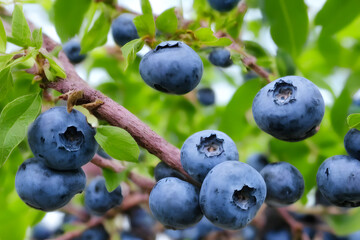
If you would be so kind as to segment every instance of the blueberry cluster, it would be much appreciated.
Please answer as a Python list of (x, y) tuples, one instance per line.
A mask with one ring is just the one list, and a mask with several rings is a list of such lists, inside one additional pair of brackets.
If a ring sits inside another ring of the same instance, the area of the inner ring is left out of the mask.
[(152, 190), (149, 199), (150, 208), (155, 218), (168, 228), (175, 229), (184, 229), (195, 225), (203, 216), (217, 227), (234, 230), (243, 228), (253, 219), (263, 203), (276, 207), (292, 204), (302, 196), (304, 189), (304, 179), (298, 170), (287, 162), (269, 163), (265, 155), (258, 154), (250, 157), (248, 162), (255, 167), (245, 163), (239, 162), (239, 155), (235, 143), (229, 136), (222, 132), (214, 130), (204, 130), (191, 135), (184, 143), (181, 149), (181, 165), (190, 177), (202, 184), (200, 188), (184, 181), (186, 177), (161, 162), (155, 169), (155, 175), (158, 182)]
[(316, 178), (318, 188), (324, 197), (331, 203), (340, 207), (356, 207), (360, 206), (360, 187), (358, 183), (360, 180), (360, 147), (358, 144), (360, 137), (360, 131), (356, 129), (350, 129), (345, 136), (344, 141), (344, 145), (346, 150), (349, 155), (339, 155), (333, 156), (325, 160), (319, 167)]
[[(88, 123), (85, 116), (80, 112), (74, 109), (68, 114), (66, 107), (54, 107), (42, 113), (30, 126), (28, 132), (28, 143), (34, 155), (34, 158), (29, 159), (20, 165), (16, 175), (15, 182), (16, 191), (20, 197), (25, 203), (34, 208), (45, 211), (52, 211), (62, 207), (68, 203), (76, 193), (80, 193), (84, 190), (86, 183), (86, 177), (81, 167), (90, 161), (98, 150), (98, 145), (94, 137), (96, 132)], [(123, 198), (120, 186), (109, 194), (105, 186), (105, 178), (99, 177), (93, 180), (86, 189), (85, 200), (85, 205), (89, 212), (96, 215), (102, 215), (111, 208), (121, 204)]]
[(52, 211), (62, 207), (68, 203), (76, 193), (80, 193), (84, 190), (86, 183), (86, 178), (81, 166), (90, 161), (96, 152), (98, 145), (94, 138), (95, 130), (87, 123), (86, 118), (81, 112), (74, 110), (68, 113), (66, 107), (54, 107), (43, 113), (30, 125), (28, 132), (28, 143), (35, 157), (23, 162), (18, 169), (15, 180), (15, 184), (16, 190), (21, 199), (28, 205), (36, 209), (47, 211)]

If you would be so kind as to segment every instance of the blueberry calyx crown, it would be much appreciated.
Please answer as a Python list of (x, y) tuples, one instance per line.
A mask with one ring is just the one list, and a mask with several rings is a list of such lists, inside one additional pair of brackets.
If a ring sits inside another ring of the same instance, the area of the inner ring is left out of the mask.
[(59, 134), (60, 140), (63, 146), (62, 147), (66, 149), (68, 151), (78, 151), (83, 143), (84, 141), (84, 135), (80, 130), (79, 132), (75, 126), (69, 126), (64, 133), (61, 133)]
[(163, 42), (157, 45), (154, 51), (155, 52), (161, 50), (159, 49), (172, 48), (180, 47), (181, 42), (175, 41), (166, 41), (168, 42)]
[(254, 195), (254, 193), (255, 189), (250, 187), (246, 185), (245, 185), (239, 190), (235, 190), (232, 197), (234, 204), (243, 210), (247, 210), (253, 206), (256, 205), (256, 198)]
[(296, 100), (295, 95), (297, 88), (291, 83), (286, 82), (282, 80), (276, 82), (274, 88), (268, 91), (270, 92), (267, 93), (271, 94), (271, 92), (272, 92), (274, 100), (274, 103), (278, 105), (283, 105), (297, 101)]
[(210, 157), (217, 156), (223, 153), (224, 151), (223, 144), (224, 140), (222, 139), (217, 138), (216, 134), (212, 134), (208, 137), (201, 137), (200, 140), (200, 144), (197, 145), (197, 148), (200, 153), (203, 153), (207, 156), (205, 157)]

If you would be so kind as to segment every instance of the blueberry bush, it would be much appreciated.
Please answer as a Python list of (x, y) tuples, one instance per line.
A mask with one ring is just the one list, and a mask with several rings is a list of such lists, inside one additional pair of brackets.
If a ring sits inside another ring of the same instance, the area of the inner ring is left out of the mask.
[[(154, 7), (157, 1), (141, 0), (131, 1), (140, 6), (141, 12), (133, 11), (124, 1), (108, 0), (2, 0), (0, 7), (0, 240), (45, 239), (198, 239), (360, 239), (360, 201), (360, 141), (360, 61), (360, 5), (357, 0), (338, 1), (272, 0), (193, 0), (173, 1), (173, 7), (157, 13)], [(47, 19), (51, 24), (51, 28), (39, 19)]]

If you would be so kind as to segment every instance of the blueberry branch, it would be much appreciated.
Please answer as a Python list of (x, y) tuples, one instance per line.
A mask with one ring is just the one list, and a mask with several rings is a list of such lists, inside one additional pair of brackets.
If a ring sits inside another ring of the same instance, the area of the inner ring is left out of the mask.
[[(243, 56), (242, 61), (244, 65), (248, 68), (252, 69), (258, 75), (263, 78), (269, 83), (271, 82), (269, 78), (269, 74), (266, 70), (261, 67), (256, 63), (257, 59), (253, 56), (244, 51), (241, 45), (242, 45), (240, 41), (241, 40), (237, 41), (228, 34), (221, 31), (215, 33), (215, 37), (225, 37), (229, 38), (232, 42), (230, 48), (234, 50)], [(185, 20), (182, 16), (179, 11), (176, 11), (177, 16), (180, 21), (180, 26), (189, 34), (191, 34), (193, 39), (197, 38), (193, 35), (193, 31), (188, 31), (187, 28), (193, 21), (191, 20)], [(117, 11), (120, 13), (130, 13), (134, 15), (140, 15), (137, 13), (129, 10), (125, 8), (120, 6), (116, 6)], [(241, 13), (246, 12), (247, 6), (245, 2), (241, 1), (238, 6), (237, 10)], [(146, 42), (150, 45), (153, 43), (153, 39), (145, 38), (149, 41)], [(201, 27), (208, 27), (208, 24), (206, 24)], [(156, 18), (159, 16), (153, 16)]]
[(149, 196), (148, 194), (138, 193), (133, 193), (124, 198), (124, 200), (120, 206), (114, 209), (110, 210), (102, 217), (93, 217), (86, 223), (86, 227), (84, 229), (80, 230), (76, 230), (70, 231), (54, 239), (55, 240), (70, 240), (80, 236), (84, 231), (88, 229), (96, 226), (100, 224), (101, 224), (108, 219), (114, 218), (117, 214), (119, 212), (125, 211), (140, 204), (148, 202)]
[[(180, 150), (168, 142), (162, 137), (157, 134), (147, 125), (125, 108), (100, 92), (89, 86), (76, 72), (74, 67), (70, 62), (63, 51), (61, 51), (58, 56), (59, 63), (61, 64), (66, 73), (67, 79), (57, 78), (56, 81), (51, 82), (44, 79), (41, 85), (44, 89), (51, 88), (63, 94), (73, 91), (83, 91), (83, 98), (81, 99), (81, 103), (90, 103), (100, 100), (104, 103), (91, 111), (97, 118), (105, 120), (110, 124), (124, 129), (129, 132), (138, 144), (140, 146), (146, 149), (152, 154), (156, 156), (161, 160), (168, 164), (172, 168), (176, 169), (186, 176), (188, 181), (199, 186), (199, 184), (190, 177), (183, 169), (180, 160)], [(43, 33), (43, 48), (50, 52), (59, 45), (48, 36)], [(26, 71), (35, 75), (38, 69), (32, 68)], [(10, 24), (4, 21), (5, 29), (11, 29)], [(29, 21), (28, 21), (30, 28), (34, 29), (34, 25)]]
[[(121, 163), (116, 160), (112, 159), (106, 159), (97, 154), (96, 153), (91, 162), (96, 165), (102, 168), (112, 169), (111, 170), (117, 173), (124, 171), (126, 169)], [(145, 190), (150, 191), (153, 187), (155, 185), (155, 181), (151, 179), (142, 176), (133, 172), (129, 172), (128, 178), (138, 186)]]

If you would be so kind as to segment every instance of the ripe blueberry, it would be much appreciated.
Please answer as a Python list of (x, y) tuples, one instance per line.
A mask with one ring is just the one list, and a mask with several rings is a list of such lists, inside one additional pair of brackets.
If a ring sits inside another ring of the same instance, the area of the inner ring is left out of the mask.
[(74, 40), (71, 40), (69, 41), (63, 45), (63, 50), (70, 62), (74, 64), (82, 62), (85, 59), (86, 55), (87, 54), (80, 54), (81, 48), (80, 43)]
[(248, 164), (254, 168), (259, 172), (269, 163), (267, 156), (263, 154), (259, 153), (256, 153), (251, 155), (247, 158), (246, 163)]
[(113, 21), (111, 26), (113, 38), (117, 45), (121, 46), (120, 47), (124, 45), (132, 40), (139, 38), (136, 27), (135, 26), (133, 22), (133, 20), (135, 16), (131, 14), (125, 13), (126, 14), (122, 14)]
[(349, 156), (343, 155), (336, 155), (325, 160), (320, 166), (318, 170), (316, 178), (317, 182), (318, 188), (326, 199), (330, 201), (333, 204), (340, 207), (356, 207), (360, 206), (360, 161), (356, 159)]
[(200, 221), (203, 215), (199, 205), (199, 189), (189, 183), (174, 177), (167, 177), (169, 178), (164, 178), (157, 182), (150, 194), (149, 201), (150, 209), (154, 217), (166, 227), (173, 229), (182, 229), (190, 227)]
[(288, 205), (293, 203), (300, 199), (304, 191), (304, 180), (300, 172), (292, 165), (286, 162), (278, 162), (276, 163), (272, 163), (267, 165), (262, 169), (260, 173), (264, 179), (266, 184), (267, 190), (266, 203), (269, 205), (279, 207)]
[(219, 49), (214, 49), (209, 55), (209, 60), (213, 65), (221, 67), (228, 67), (232, 65), (233, 63), (231, 59), (231, 55), (229, 51), (227, 49), (221, 48), (217, 48)]
[(193, 178), (199, 182), (202, 182), (207, 174), (213, 167), (222, 162), (227, 161), (238, 161), (239, 157), (236, 145), (230, 137), (224, 133), (216, 130), (205, 130), (196, 133), (190, 136), (184, 143), (181, 149), (181, 163), (185, 171)]
[(300, 141), (312, 136), (317, 132), (325, 111), (324, 101), (318, 88), (311, 82), (303, 77), (293, 76), (288, 76), (278, 79), (270, 83), (259, 91), (253, 101), (252, 110), (255, 121), (259, 128), (278, 139), (286, 141)]
[(175, 41), (167, 41), (159, 44), (156, 48), (145, 55), (141, 61), (139, 66), (140, 74), (144, 81), (151, 87), (162, 92), (176, 94), (184, 94), (189, 92), (197, 86), (202, 76), (203, 70), (203, 64), (197, 53), (183, 42)]
[(66, 205), (72, 198), (76, 194), (82, 192), (86, 184), (86, 178), (84, 173), (81, 168), (75, 170), (61, 171), (51, 169), (47, 167), (41, 159), (36, 158), (32, 158), (23, 162), (20, 166), (16, 174), (15, 181), (15, 188), (20, 198), (29, 206), (44, 211), (53, 211)]
[(215, 166), (207, 175), (203, 182), (200, 192), (200, 206), (205, 216), (215, 225), (227, 229), (239, 229), (244, 227), (252, 220), (263, 203), (266, 196), (266, 186), (263, 178), (256, 170), (247, 164), (236, 161), (225, 161)]
[(264, 238), (264, 240), (291, 240), (292, 238), (290, 231), (286, 229), (280, 229), (278, 230), (271, 230), (265, 233)]
[(155, 218), (145, 210), (138, 206), (133, 208), (132, 208), (128, 211), (128, 215), (130, 220), (131, 231), (135, 236), (140, 238), (141, 239), (155, 239), (156, 235), (156, 230), (155, 226), (157, 222)]
[(88, 229), (83, 232), (79, 239), (80, 240), (108, 240), (111, 238), (102, 224)]
[(161, 163), (158, 163), (154, 170), (154, 176), (156, 181), (158, 181), (163, 178), (170, 177), (176, 177), (182, 180), (186, 180), (185, 179), (184, 175), (169, 166), (165, 163), (163, 162), (159, 162)]
[(231, 10), (237, 5), (240, 0), (208, 0), (208, 1), (212, 8), (218, 11), (222, 12), (226, 12)]
[(350, 156), (359, 160), (360, 160), (360, 131), (354, 128), (352, 129), (350, 129), (345, 136), (344, 141), (344, 146), (347, 152)]
[(80, 112), (74, 109), (68, 114), (66, 107), (54, 107), (43, 113), (30, 125), (28, 132), (28, 141), (31, 149), (35, 156), (44, 160), (47, 166), (54, 169), (61, 170), (77, 169), (89, 162), (97, 151), (98, 145), (94, 137), (96, 132), (87, 122), (86, 117)]
[(215, 102), (215, 95), (214, 91), (210, 88), (202, 88), (197, 91), (197, 95), (196, 95), (198, 100), (202, 105), (207, 106), (213, 105)]
[(123, 199), (121, 188), (119, 185), (114, 191), (109, 193), (106, 188), (105, 183), (105, 179), (102, 177), (97, 177), (92, 180), (88, 186), (85, 191), (85, 206), (89, 211), (91, 213), (95, 215), (102, 215), (106, 213), (110, 209), (121, 204)]

